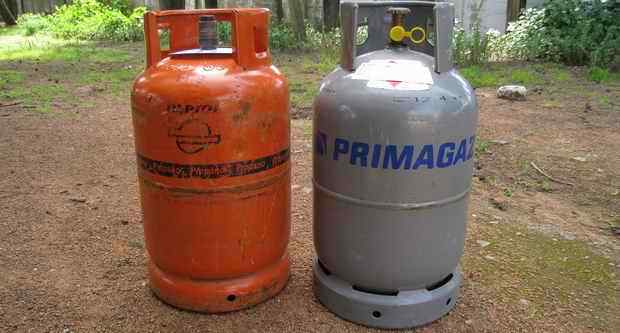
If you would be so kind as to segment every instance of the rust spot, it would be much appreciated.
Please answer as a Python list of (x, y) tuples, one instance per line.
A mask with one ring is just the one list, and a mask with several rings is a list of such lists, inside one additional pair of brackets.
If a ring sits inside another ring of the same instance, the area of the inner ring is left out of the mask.
[(233, 115), (233, 121), (238, 122), (240, 122), (247, 119), (252, 107), (252, 105), (248, 102), (241, 101), (240, 104), (240, 111), (234, 114)]

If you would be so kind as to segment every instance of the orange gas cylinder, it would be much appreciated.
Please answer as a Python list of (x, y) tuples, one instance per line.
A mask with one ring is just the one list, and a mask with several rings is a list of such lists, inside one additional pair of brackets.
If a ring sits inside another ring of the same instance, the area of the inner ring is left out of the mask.
[[(288, 91), (287, 81), (272, 63), (268, 47), (269, 10), (263, 9), (215, 9), (208, 10), (148, 12), (145, 17), (147, 68), (135, 81), (132, 93), (132, 111), (146, 246), (149, 256), (150, 286), (157, 296), (166, 302), (181, 308), (204, 312), (222, 312), (240, 309), (259, 303), (275, 295), (285, 286), (289, 272), (287, 247), (290, 231), (290, 185)], [(229, 21), (232, 28), (231, 48), (217, 48), (216, 21)], [(163, 29), (169, 30), (170, 50), (161, 50), (159, 32)]]

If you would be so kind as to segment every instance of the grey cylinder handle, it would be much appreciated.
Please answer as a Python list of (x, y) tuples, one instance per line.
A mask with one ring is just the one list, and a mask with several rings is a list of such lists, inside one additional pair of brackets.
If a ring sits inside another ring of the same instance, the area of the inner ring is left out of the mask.
[[(342, 42), (341, 67), (346, 70), (355, 71), (355, 58), (363, 54), (385, 48), (388, 42), (388, 33), (391, 26), (391, 14), (386, 11), (392, 7), (398, 7), (409, 8), (412, 13), (408, 15), (406, 22), (416, 22), (421, 25), (428, 21), (432, 22), (432, 31), (425, 32), (434, 34), (432, 45), (429, 41), (419, 46), (410, 46), (415, 50), (426, 53), (434, 57), (435, 61), (435, 72), (440, 73), (447, 72), (453, 68), (452, 51), (452, 43), (454, 27), (454, 5), (445, 0), (427, 1), (344, 0), (341, 4), (340, 10), (341, 16)], [(356, 40), (358, 28), (360, 24), (360, 17), (365, 17), (368, 28), (368, 39), (362, 44), (358, 46)]]

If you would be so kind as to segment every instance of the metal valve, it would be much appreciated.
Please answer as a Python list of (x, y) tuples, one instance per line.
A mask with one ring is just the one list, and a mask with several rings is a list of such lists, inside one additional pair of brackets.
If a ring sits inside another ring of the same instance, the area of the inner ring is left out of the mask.
[[(425, 1), (414, 0), (404, 1), (385, 1), (352, 0), (341, 3), (341, 23), (343, 35), (341, 67), (350, 71), (355, 71), (357, 56), (385, 48), (387, 34), (391, 46), (406, 46), (416, 51), (428, 54), (435, 59), (434, 72), (441, 73), (449, 71), (453, 68), (452, 56), (452, 40), (454, 21), (454, 5), (445, 0)], [(368, 38), (363, 44), (356, 44), (357, 29), (364, 21), (368, 28)], [(427, 35), (433, 35), (433, 42), (427, 40)], [(405, 23), (415, 27), (409, 29), (405, 29)], [(386, 24), (390, 18), (391, 15), (392, 24)], [(413, 11), (416, 15), (410, 15)]]

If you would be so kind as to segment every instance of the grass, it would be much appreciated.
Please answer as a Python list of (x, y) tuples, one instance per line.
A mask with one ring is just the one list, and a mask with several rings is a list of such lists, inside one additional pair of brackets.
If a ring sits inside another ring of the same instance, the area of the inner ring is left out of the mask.
[[(142, 67), (142, 54), (141, 45), (128, 43), (111, 46), (99, 43), (66, 41), (56, 39), (43, 35), (38, 35), (29, 37), (23, 36), (23, 31), (16, 28), (0, 29), (0, 103), (18, 102), (29, 110), (48, 112), (65, 107), (74, 107), (93, 108), (98, 100), (94, 98), (81, 98), (76, 96), (76, 91), (85, 86), (97, 86), (99, 90), (107, 91), (105, 95), (126, 98), (132, 81)], [(16, 66), (20, 71), (14, 70)]]
[(619, 286), (610, 260), (592, 252), (587, 244), (581, 241), (560, 239), (534, 232), (520, 226), (507, 224), (485, 225), (480, 227), (475, 237), (492, 243), (477, 253), (471, 251), (464, 258), (464, 270), (481, 273), (481, 281), (476, 281), (494, 294), (500, 304), (516, 303), (523, 298), (530, 303), (530, 314), (534, 320), (551, 315), (558, 315), (558, 308), (562, 309), (562, 316), (572, 316), (564, 320), (577, 320), (586, 327), (612, 327), (616, 310), (619, 305), (617, 295)]
[[(483, 87), (498, 87), (503, 85), (516, 84), (528, 86), (548, 84), (565, 83), (572, 80), (581, 78), (576, 76), (570, 71), (568, 67), (558, 64), (546, 63), (530, 64), (526, 67), (521, 65), (509, 64), (499, 64), (495, 63), (482, 66), (471, 66), (462, 68), (458, 71), (476, 88)], [(585, 75), (588, 80), (599, 83), (609, 83), (620, 82), (620, 73), (609, 72), (608, 70), (595, 67), (589, 70)]]
[(275, 56), (276, 64), (283, 72), (289, 80), (289, 86), (291, 95), (291, 107), (301, 109), (311, 108), (315, 97), (318, 93), (319, 86), (322, 79), (325, 75), (335, 68), (335, 64), (331, 58), (327, 58), (315, 53), (310, 53), (290, 54), (280, 53)]
[(496, 87), (504, 85), (517, 84), (529, 86), (532, 85), (538, 85), (544, 83), (544, 76), (533, 67), (522, 68), (495, 64), (491, 65), (483, 66), (471, 66), (460, 69), (460, 73), (469, 81), (472, 86), (476, 88), (483, 87)]

